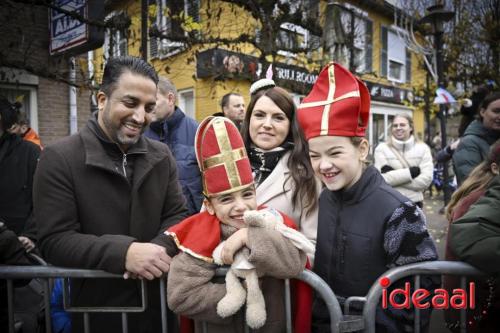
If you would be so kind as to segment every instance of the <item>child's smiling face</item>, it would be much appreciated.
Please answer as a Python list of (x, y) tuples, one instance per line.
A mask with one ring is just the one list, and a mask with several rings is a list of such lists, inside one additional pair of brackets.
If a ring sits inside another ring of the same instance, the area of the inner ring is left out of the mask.
[(205, 201), (205, 205), (209, 213), (213, 215), (215, 214), (221, 222), (239, 229), (245, 227), (246, 225), (243, 219), (243, 213), (248, 210), (255, 210), (257, 207), (256, 194), (254, 186), (249, 187), (232, 193), (211, 197)]
[(308, 143), (309, 147), (309, 156), (315, 173), (330, 191), (336, 191), (350, 187), (356, 183), (361, 177), (364, 167), (364, 161), (367, 157), (369, 145), (366, 139), (361, 139), (359, 145), (354, 145), (351, 138), (338, 136), (320, 136), (309, 139)]

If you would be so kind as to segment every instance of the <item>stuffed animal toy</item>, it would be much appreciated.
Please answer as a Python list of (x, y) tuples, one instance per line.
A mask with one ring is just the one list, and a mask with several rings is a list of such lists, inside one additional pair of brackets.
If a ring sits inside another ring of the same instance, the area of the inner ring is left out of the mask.
[[(264, 298), (258, 282), (259, 275), (253, 264), (248, 261), (249, 253), (249, 249), (245, 247), (235, 253), (234, 260), (227, 273), (225, 278), (226, 286), (226, 294), (219, 302), (217, 306), (217, 312), (220, 317), (225, 318), (235, 314), (246, 301), (246, 322), (249, 327), (253, 329), (258, 329), (264, 325), (267, 317)], [(313, 254), (315, 249), (313, 244), (302, 234), (296, 230), (288, 227), (284, 224), (282, 215), (274, 209), (270, 208), (247, 211), (244, 214), (244, 221), (250, 227), (256, 227), (279, 231), (283, 236), (291, 240), (294, 245), (308, 255)], [(223, 265), (221, 256), (221, 252), (225, 242), (221, 242), (213, 252), (213, 257), (216, 264)], [(239, 279), (239, 278), (246, 280), (246, 291)]]

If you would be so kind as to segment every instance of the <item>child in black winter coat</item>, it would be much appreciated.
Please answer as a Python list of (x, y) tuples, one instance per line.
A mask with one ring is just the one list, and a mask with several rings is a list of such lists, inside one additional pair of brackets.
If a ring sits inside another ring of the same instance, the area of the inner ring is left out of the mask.
[[(367, 166), (366, 160), (369, 150), (369, 142), (364, 138), (369, 116), (370, 98), (365, 84), (338, 64), (330, 63), (320, 74), (312, 90), (299, 107), (297, 117), (308, 143), (310, 160), (314, 171), (326, 187), (320, 196), (316, 253), (314, 271), (329, 284), (342, 305), (346, 298), (353, 296), (365, 296), (370, 288), (384, 272), (393, 267), (417, 262), (437, 259), (436, 248), (426, 228), (424, 215), (421, 209), (385, 182), (379, 172), (372, 166)], [(377, 311), (377, 332), (403, 332), (412, 327), (409, 312), (395, 310)], [(329, 332), (329, 319), (325, 304), (320, 299), (316, 299), (313, 308), (313, 332)], [(428, 322), (430, 310), (421, 317), (424, 326)], [(428, 287), (432, 284), (423, 278), (422, 287)], [(361, 308), (354, 308), (351, 313), (362, 312)]]

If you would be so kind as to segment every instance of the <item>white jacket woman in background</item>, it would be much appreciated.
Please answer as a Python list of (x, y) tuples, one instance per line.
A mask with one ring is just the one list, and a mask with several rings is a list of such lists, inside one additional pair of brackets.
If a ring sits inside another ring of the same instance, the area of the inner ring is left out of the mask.
[(421, 207), (423, 206), (423, 193), (431, 184), (433, 176), (433, 162), (430, 148), (423, 142), (416, 140), (413, 134), (414, 127), (412, 117), (407, 114), (401, 114), (394, 117), (392, 124), (392, 137), (386, 142), (380, 143), (375, 150), (374, 155), (374, 159), (375, 167), (381, 172), (383, 177), (387, 183)]

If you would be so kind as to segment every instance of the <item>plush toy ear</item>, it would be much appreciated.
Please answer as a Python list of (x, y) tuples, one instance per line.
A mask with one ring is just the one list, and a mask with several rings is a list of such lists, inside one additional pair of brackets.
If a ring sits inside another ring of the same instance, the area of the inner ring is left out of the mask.
[(263, 219), (261, 211), (253, 210), (249, 210), (244, 212), (244, 219), (245, 223), (249, 226), (258, 227), (260, 227), (261, 221), (263, 221)]
[(268, 229), (274, 229), (278, 223), (283, 223), (283, 219), (280, 213), (276, 210), (272, 208), (266, 208), (256, 211), (257, 210), (246, 211), (244, 214), (244, 219), (248, 226), (265, 228)]

